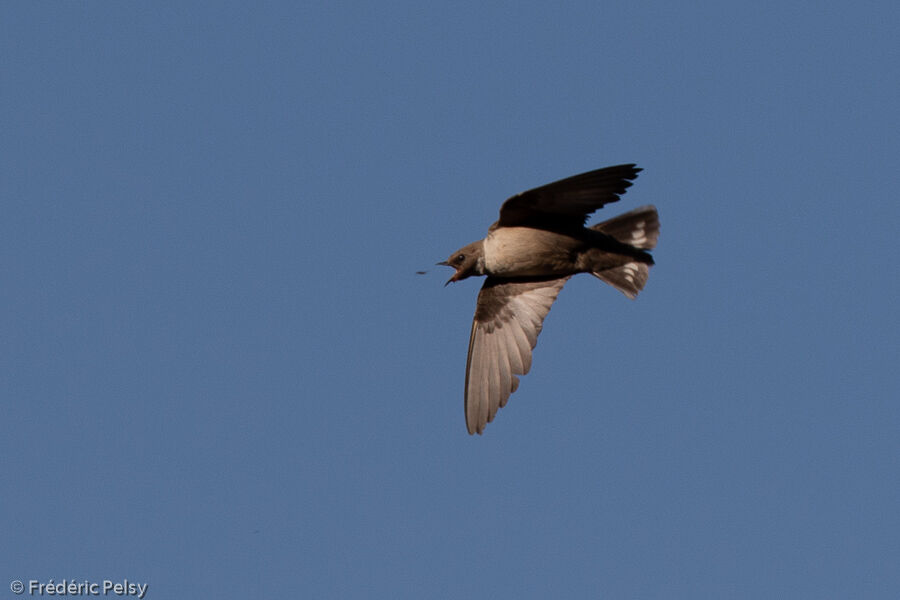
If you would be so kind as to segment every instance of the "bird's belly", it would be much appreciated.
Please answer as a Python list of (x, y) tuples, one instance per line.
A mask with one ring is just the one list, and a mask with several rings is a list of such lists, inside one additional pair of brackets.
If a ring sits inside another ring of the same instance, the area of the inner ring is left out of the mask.
[(501, 227), (487, 234), (483, 246), (485, 270), (489, 275), (511, 277), (542, 276), (571, 274), (575, 272), (574, 260), (577, 247), (581, 245), (576, 239), (562, 234), (525, 227)]

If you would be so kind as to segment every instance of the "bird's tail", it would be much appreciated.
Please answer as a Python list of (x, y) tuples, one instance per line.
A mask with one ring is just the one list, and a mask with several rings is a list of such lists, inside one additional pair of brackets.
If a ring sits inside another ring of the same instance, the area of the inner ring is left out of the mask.
[[(632, 248), (643, 250), (650, 250), (656, 247), (659, 234), (659, 222), (657, 210), (652, 206), (643, 206), (593, 226), (591, 229), (601, 232)], [(654, 263), (647, 252), (634, 252), (635, 259), (620, 266), (591, 273), (595, 276), (616, 288), (628, 297), (634, 299), (643, 288), (649, 278), (649, 268)]]
[(636, 248), (651, 250), (656, 247), (659, 234), (659, 220), (657, 211), (654, 206), (643, 206), (593, 226), (590, 228), (604, 233), (614, 238), (618, 241)]

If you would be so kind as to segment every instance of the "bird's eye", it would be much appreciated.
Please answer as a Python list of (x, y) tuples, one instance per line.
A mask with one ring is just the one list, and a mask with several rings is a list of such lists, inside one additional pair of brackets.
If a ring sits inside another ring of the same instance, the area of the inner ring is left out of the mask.
[(459, 254), (454, 258), (454, 262), (458, 264), (460, 264), (465, 260), (465, 256), (463, 254)]

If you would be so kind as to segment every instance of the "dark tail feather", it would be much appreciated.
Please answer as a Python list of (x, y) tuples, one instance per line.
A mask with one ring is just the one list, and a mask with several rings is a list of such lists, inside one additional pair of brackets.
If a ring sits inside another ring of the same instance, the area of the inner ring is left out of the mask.
[(611, 236), (620, 242), (641, 249), (654, 249), (657, 243), (659, 234), (659, 220), (657, 211), (654, 206), (643, 206), (593, 226), (590, 228)]
[(593, 275), (617, 289), (631, 299), (636, 298), (638, 294), (643, 288), (647, 281), (649, 276), (649, 267), (646, 263), (634, 261), (618, 267), (598, 272), (592, 272)]
[[(655, 248), (659, 235), (659, 222), (657, 210), (652, 206), (643, 206), (593, 226), (591, 228), (613, 237), (619, 242), (638, 249), (649, 250)], [(595, 276), (614, 287), (633, 300), (643, 288), (649, 278), (649, 268), (653, 263), (648, 254), (649, 261), (642, 258), (617, 267), (591, 273)]]

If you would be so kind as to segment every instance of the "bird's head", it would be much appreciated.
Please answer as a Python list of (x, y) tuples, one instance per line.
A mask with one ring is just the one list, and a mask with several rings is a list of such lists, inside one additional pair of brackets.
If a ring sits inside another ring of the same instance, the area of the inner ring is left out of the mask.
[(459, 281), (473, 275), (485, 275), (484, 266), (483, 241), (480, 240), (472, 243), (456, 251), (445, 261), (437, 263), (439, 265), (452, 267), (457, 270), (454, 274), (445, 284), (446, 285), (452, 282)]

